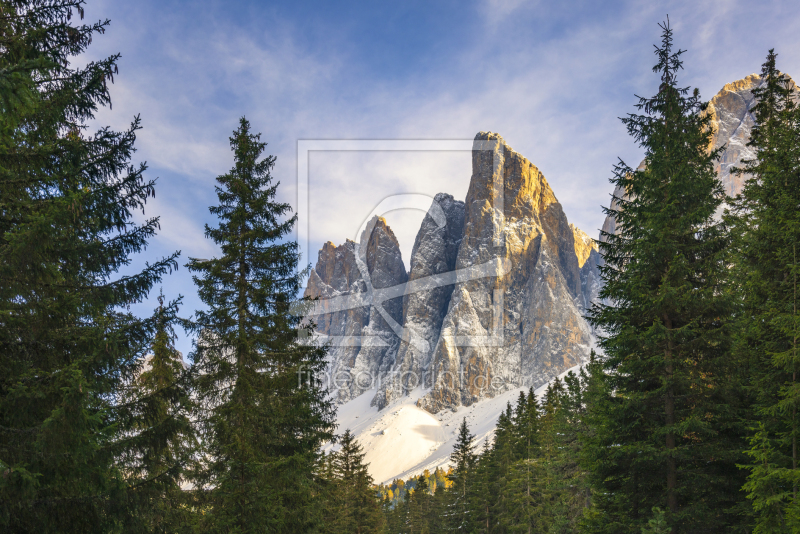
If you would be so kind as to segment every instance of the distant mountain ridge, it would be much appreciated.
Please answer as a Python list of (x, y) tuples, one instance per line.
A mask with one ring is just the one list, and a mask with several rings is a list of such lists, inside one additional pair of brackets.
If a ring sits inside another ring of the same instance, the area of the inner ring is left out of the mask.
[[(320, 334), (350, 341), (333, 347), (329, 356), (336, 400), (344, 403), (377, 386), (372, 403), (380, 409), (419, 386), (429, 390), (417, 403), (430, 412), (471, 404), (521, 386), (538, 386), (587, 359), (594, 333), (584, 316), (601, 289), (599, 270), (602, 261), (593, 238), (569, 222), (546, 179), (532, 163), (512, 149), (498, 133), (480, 132), (475, 136), (472, 177), (465, 203), (443, 192), (437, 195), (416, 236), (408, 273), (404, 269), (399, 244), (385, 220), (375, 217), (361, 239), (366, 251), (366, 272), (359, 271), (356, 259), (357, 244), (349, 240), (338, 247), (326, 242), (310, 276), (305, 295), (324, 299), (345, 295), (364, 301), (362, 306), (313, 316)], [(710, 148), (725, 147), (717, 169), (726, 192), (733, 196), (741, 190), (744, 178), (729, 172), (741, 159), (754, 156), (746, 145), (754, 123), (752, 90), (764, 82), (755, 74), (725, 85), (708, 106), (715, 132)], [(493, 262), (498, 266), (497, 275), (465, 280), (463, 274), (454, 275), (452, 284), (428, 283), (438, 276), (464, 272)], [(371, 289), (402, 287), (399, 296), (377, 305), (370, 300)], [(615, 221), (607, 216), (602, 230), (614, 233)], [(503, 184), (503, 202), (495, 206), (499, 183)], [(484, 149), (486, 141), (494, 143), (494, 151)], [(498, 230), (502, 236), (502, 246), (496, 242)], [(372, 286), (365, 285), (365, 274)]]
[[(592, 331), (582, 315), (599, 289), (598, 253), (586, 234), (570, 224), (544, 176), (525, 158), (513, 150), (498, 133), (480, 132), (475, 138), (472, 178), (465, 203), (443, 193), (436, 196), (420, 227), (412, 253), (410, 272), (404, 272), (398, 243), (383, 218), (372, 219), (360, 242), (368, 251), (367, 272), (373, 288), (397, 286), (410, 281), (402, 297), (385, 302), (384, 309), (404, 329), (401, 335), (394, 331), (376, 305), (370, 305), (364, 273), (357, 269), (357, 245), (350, 241), (338, 247), (326, 242), (311, 274), (305, 295), (325, 299), (345, 294), (363, 300), (363, 307), (313, 316), (321, 334), (354, 340), (359, 335), (362, 346), (347, 344), (331, 348), (329, 369), (340, 378), (333, 386), (338, 402), (346, 402), (374, 386), (376, 377), (380, 383), (372, 403), (381, 408), (420, 386), (430, 390), (417, 404), (432, 413), (473, 403), (522, 386), (539, 386), (589, 357)], [(426, 286), (428, 280), (450, 273), (453, 284)], [(495, 264), (495, 275), (471, 278), (471, 273)], [(384, 341), (380, 346), (363, 346), (366, 334)], [(488, 141), (494, 150), (484, 149)]]
[[(507, 194), (515, 208), (505, 208), (501, 226), (507, 238), (499, 258), (507, 258), (520, 273), (514, 276), (499, 277), (479, 283), (465, 282), (402, 296), (401, 320), (429, 344), (409, 344), (387, 330), (375, 329), (394, 341), (377, 350), (364, 351), (359, 367), (354, 364), (363, 347), (334, 347), (330, 355), (332, 368), (350, 371), (340, 387), (334, 387), (340, 405), (339, 424), (354, 431), (365, 450), (375, 481), (389, 481), (399, 476), (406, 478), (448, 463), (458, 421), (465, 416), (480, 442), (491, 437), (497, 418), (515, 394), (511, 388), (489, 400), (489, 395), (474, 395), (465, 384), (434, 383), (436, 370), (451, 365), (467, 368), (475, 362), (507, 363), (519, 346), (519, 368), (511, 374), (521, 379), (547, 381), (560, 368), (585, 356), (583, 341), (594, 335), (581, 315), (597, 296), (601, 286), (598, 266), (603, 262), (591, 237), (568, 223), (543, 175), (502, 141), (503, 178), (509, 177)], [(473, 151), (473, 173), (466, 204), (441, 193), (435, 200), (446, 216), (442, 226), (429, 214), (423, 221), (412, 252), (411, 269), (404, 280), (417, 281), (439, 273), (455, 272), (459, 265), (476, 264), (476, 257), (489, 251), (489, 206), (486, 187), (493, 174)], [(715, 133), (710, 148), (726, 146), (717, 170), (728, 195), (736, 195), (744, 182), (729, 173), (742, 157), (753, 157), (747, 146), (754, 121), (752, 89), (763, 83), (759, 75), (752, 75), (727, 85), (709, 102)], [(444, 350), (448, 331), (486, 331), (490, 300), (496, 284), (504, 296), (511, 291), (521, 291), (519, 298), (503, 300), (505, 330), (527, 325), (513, 314), (528, 315), (527, 324), (552, 303), (557, 303), (549, 313), (557, 319), (530, 331), (562, 351), (559, 358), (550, 358), (519, 336), (508, 336), (501, 351), (485, 346), (454, 348), (452, 361)], [(336, 248), (331, 242), (324, 246), (305, 293), (326, 299), (338, 295), (363, 296), (366, 290), (355, 263), (354, 243), (350, 241)], [(323, 333), (362, 332), (377, 311), (367, 307), (316, 316)], [(381, 385), (376, 389), (353, 387), (353, 372), (372, 359), (381, 371)], [(376, 219), (372, 236), (384, 244), (383, 253), (391, 265), (402, 265), (399, 248), (391, 244), (389, 227)], [(426, 388), (410, 393), (402, 372), (427, 368), (433, 378)], [(375, 279), (402, 285), (404, 277), (397, 268), (387, 269), (373, 263)], [(496, 134), (479, 133), (476, 140), (503, 139)], [(614, 232), (614, 218), (606, 218), (602, 229)], [(572, 326), (558, 319), (561, 313), (575, 321)], [(429, 418), (418, 407), (438, 414)], [(514, 371), (515, 362), (503, 370)], [(576, 267), (579, 288), (574, 284)], [(401, 449), (412, 453), (393, 454)], [(374, 324), (385, 324), (375, 317)]]

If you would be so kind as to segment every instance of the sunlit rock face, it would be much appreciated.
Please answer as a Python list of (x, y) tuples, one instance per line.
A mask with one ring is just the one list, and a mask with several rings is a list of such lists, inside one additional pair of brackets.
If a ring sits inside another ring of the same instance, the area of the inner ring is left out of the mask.
[[(575, 251), (574, 234), (562, 209), (545, 178), (535, 166), (508, 146), (498, 134), (481, 132), (476, 137), (476, 147), (473, 151), (473, 172), (465, 204), (464, 230), (456, 261), (457, 270), (493, 262), (503, 274), (459, 282), (454, 289), (432, 359), (433, 388), (418, 404), (433, 413), (445, 408), (469, 404), (521, 385), (539, 385), (582, 360), (589, 352), (590, 332), (578, 308), (581, 292), (580, 267)], [(494, 150), (477, 150), (480, 141), (495, 141)]]
[[(707, 110), (711, 117), (711, 126), (714, 132), (709, 148), (715, 150), (724, 147), (716, 164), (716, 171), (726, 194), (733, 197), (742, 191), (747, 176), (730, 173), (732, 169), (741, 165), (741, 160), (755, 158), (755, 153), (752, 148), (747, 146), (755, 120), (753, 108), (757, 102), (752, 92), (756, 88), (762, 86), (765, 82), (759, 74), (752, 74), (744, 78), (725, 85), (710, 101)], [(603, 231), (613, 234), (616, 229), (616, 223), (613, 217), (609, 216), (604, 220)], [(618, 186), (614, 191), (613, 197), (621, 197), (624, 193)], [(611, 205), (612, 209), (618, 209), (618, 203), (612, 200)], [(796, 84), (790, 80), (791, 84), (797, 92)], [(643, 162), (639, 168), (643, 168)]]
[(580, 229), (571, 224), (570, 227), (573, 231), (575, 244), (575, 250), (578, 260), (580, 268), (581, 292), (579, 303), (579, 307), (585, 315), (589, 312), (593, 303), (597, 301), (602, 284), (599, 268), (602, 263), (597, 243), (594, 239)]
[[(359, 248), (351, 240), (337, 247), (327, 242), (309, 279), (306, 295), (320, 297), (320, 313), (313, 317), (320, 333), (340, 339), (329, 352), (331, 387), (340, 403), (355, 397), (371, 387), (378, 387), (371, 404), (383, 407), (419, 386), (428, 391), (417, 404), (431, 412), (477, 402), (521, 385), (537, 386), (586, 359), (594, 333), (584, 317), (600, 294), (602, 258), (593, 239), (569, 223), (546, 179), (529, 161), (509, 147), (499, 134), (481, 132), (476, 136), (472, 156), (473, 171), (466, 200), (461, 202), (446, 194), (437, 195), (418, 232), (410, 260), (411, 270), (406, 275), (396, 238), (383, 219), (373, 219), (359, 242), (363, 243), (361, 264), (355, 258)], [(731, 174), (731, 168), (755, 154), (746, 146), (754, 123), (752, 90), (763, 83), (759, 75), (752, 75), (727, 85), (711, 100), (708, 109), (715, 132), (709, 149), (723, 148), (717, 170), (727, 195), (740, 193), (745, 177)], [(368, 276), (373, 289), (394, 287), (397, 297), (375, 305), (363, 276)], [(346, 295), (360, 305), (326, 313), (325, 300)], [(614, 234), (617, 230), (614, 218), (607, 217), (601, 230)], [(364, 345), (347, 340), (367, 340)]]
[[(590, 237), (570, 224), (546, 179), (533, 164), (509, 147), (499, 134), (482, 132), (476, 136), (472, 154), (472, 175), (466, 201), (460, 202), (445, 194), (437, 195), (423, 221), (415, 241), (407, 278), (400, 270), (399, 246), (385, 223), (376, 224), (370, 243), (373, 260), (367, 261), (374, 288), (402, 284), (402, 298), (384, 303), (384, 316), (373, 306), (367, 306), (367, 291), (355, 260), (355, 243), (348, 242), (338, 247), (326, 243), (311, 276), (306, 294), (326, 299), (346, 294), (365, 299), (364, 305), (354, 310), (324, 312), (314, 317), (322, 334), (340, 336), (373, 335), (386, 341), (383, 347), (333, 347), (331, 354), (331, 373), (349, 371), (348, 380), (334, 387), (340, 402), (354, 397), (366, 389), (358, 377), (372, 372), (380, 383), (372, 403), (381, 408), (419, 386), (428, 391), (417, 403), (430, 412), (474, 403), (520, 386), (538, 386), (588, 358), (592, 332), (583, 316), (599, 289), (598, 252)], [(394, 319), (391, 325), (385, 320), (386, 314)]]
[[(753, 108), (757, 102), (752, 93), (753, 89), (764, 85), (765, 81), (759, 74), (751, 74), (743, 79), (727, 84), (709, 102), (708, 111), (711, 115), (714, 132), (711, 148), (716, 149), (726, 145), (716, 168), (720, 180), (724, 187), (726, 194), (733, 196), (741, 192), (746, 176), (731, 174), (731, 169), (740, 166), (740, 160), (755, 158), (755, 153), (751, 147), (747, 147), (755, 120)], [(791, 85), (798, 91), (792, 80)]]

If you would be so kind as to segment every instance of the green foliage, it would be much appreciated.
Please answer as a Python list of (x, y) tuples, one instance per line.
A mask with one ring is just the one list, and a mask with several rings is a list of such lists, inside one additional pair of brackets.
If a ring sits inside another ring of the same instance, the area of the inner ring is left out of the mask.
[(116, 71), (118, 54), (74, 69), (70, 61), (85, 52), (94, 35), (105, 31), (108, 21), (87, 25), (71, 23), (72, 15), (84, 13), (81, 0), (0, 1), (0, 211), (0, 467), (0, 529), (6, 532), (106, 532), (135, 523), (136, 503), (118, 461), (131, 446), (126, 439), (138, 423), (136, 406), (117, 402), (121, 390), (139, 373), (158, 324), (154, 318), (139, 320), (124, 308), (143, 299), (164, 274), (176, 267), (175, 254), (122, 277), (118, 274), (145, 246), (158, 228), (158, 218), (135, 223), (132, 216), (154, 193), (154, 180), (144, 179), (145, 165), (131, 166), (139, 118), (123, 133), (102, 128), (90, 135), (85, 133), (98, 108), (110, 103), (108, 85)]
[(371, 476), (367, 473), (367, 467), (363, 462), (364, 455), (360, 445), (347, 429), (340, 441), (340, 449), (330, 456), (331, 471), (326, 478), (330, 483), (330, 490), (326, 494), (327, 505), (329, 509), (326, 514), (327, 519), (323, 528), (324, 532), (347, 534), (351, 533), (364, 534), (382, 532), (385, 520), (379, 503), (380, 493), (375, 490)]
[(191, 504), (181, 486), (186, 480), (197, 445), (190, 417), (194, 408), (187, 371), (181, 355), (174, 346), (175, 335), (173, 328), (180, 299), (165, 306), (163, 294), (159, 296), (159, 306), (155, 312), (156, 332), (152, 347), (152, 353), (141, 370), (123, 390), (121, 398), (133, 407), (130, 431), (124, 442), (126, 446), (119, 459), (131, 490), (130, 495), (131, 506), (135, 507), (134, 517), (125, 528), (126, 532), (174, 532), (188, 529), (192, 522)]
[(797, 512), (794, 500), (793, 484), (796, 480), (791, 469), (786, 467), (786, 458), (775, 449), (775, 440), (771, 439), (762, 421), (758, 430), (750, 441), (751, 448), (747, 452), (753, 463), (744, 466), (749, 470), (750, 474), (744, 488), (752, 502), (756, 520), (755, 533), (766, 533), (793, 532), (792, 523), (795, 519)]
[(448, 478), (452, 485), (447, 492), (449, 499), (446, 499), (448, 511), (447, 515), (449, 528), (454, 531), (466, 532), (472, 530), (470, 508), (470, 503), (473, 499), (475, 491), (473, 485), (477, 458), (473, 450), (474, 436), (470, 433), (465, 417), (461, 423), (455, 445), (450, 458), (453, 468)]
[(502, 509), (495, 505), (496, 532), (574, 532), (590, 503), (590, 495), (586, 473), (578, 463), (587, 431), (585, 395), (590, 377), (582, 370), (579, 375), (571, 372), (563, 380), (556, 379), (547, 387), (541, 408), (532, 390), (527, 397), (521, 395), (514, 414), (514, 440), (518, 445), (515, 460), (499, 478), (498, 491), (504, 494), (505, 503)]
[(741, 500), (741, 475), (735, 464), (741, 460), (739, 374), (729, 356), (731, 301), (724, 288), (728, 267), (729, 238), (726, 226), (713, 218), (725, 198), (714, 168), (720, 152), (708, 150), (712, 135), (711, 122), (697, 91), (679, 87), (676, 76), (682, 67), (681, 50), (674, 51), (672, 29), (664, 23), (661, 46), (655, 48), (658, 61), (653, 70), (660, 75), (659, 91), (653, 98), (640, 98), (637, 108), (645, 114), (630, 114), (622, 121), (645, 152), (644, 165), (635, 171), (620, 160), (611, 183), (625, 191), (618, 208), (604, 210), (617, 220), (617, 234), (602, 233), (601, 252), (606, 263), (601, 269), (605, 284), (600, 296), (604, 303), (593, 307), (591, 320), (600, 332), (610, 398), (597, 404), (603, 409), (593, 442), (591, 469), (596, 487), (598, 513), (590, 529), (599, 532), (639, 532), (647, 519), (647, 511), (657, 505), (666, 507), (669, 524), (680, 531), (727, 532), (742, 520), (733, 510)]
[(433, 496), (431, 495), (426, 476), (421, 474), (417, 479), (413, 492), (410, 493), (409, 506), (407, 525), (408, 532), (412, 533), (427, 534), (431, 533), (431, 528), (430, 524), (433, 517)]
[(798, 339), (800, 335), (800, 315), (798, 311), (798, 278), (800, 273), (800, 109), (795, 100), (795, 88), (789, 78), (776, 68), (776, 53), (771, 49), (762, 68), (763, 85), (753, 91), (758, 103), (752, 109), (758, 124), (753, 128), (749, 145), (755, 151), (756, 159), (743, 161), (738, 173), (747, 177), (742, 193), (733, 202), (729, 219), (736, 234), (732, 286), (742, 308), (738, 314), (734, 351), (749, 369), (749, 389), (754, 409), (749, 463), (744, 465), (750, 472), (745, 489), (756, 513), (756, 532), (792, 532), (800, 529), (800, 503), (797, 498), (797, 486), (800, 479), (797, 468), (798, 408), (800, 397)]
[(648, 522), (647, 526), (642, 528), (642, 534), (671, 534), (672, 530), (669, 526), (666, 520), (666, 515), (664, 511), (658, 507), (652, 507), (653, 517)]
[[(220, 258), (189, 261), (204, 308), (190, 324), (177, 318), (179, 300), (160, 304), (151, 317), (138, 319), (125, 308), (141, 300), (177, 263), (178, 252), (125, 276), (119, 276), (160, 227), (157, 217), (134, 223), (133, 215), (154, 193), (155, 182), (145, 178), (146, 165), (130, 165), (140, 118), (127, 130), (86, 132), (98, 109), (110, 103), (108, 85), (117, 69), (118, 54), (77, 69), (70, 64), (109, 23), (73, 24), (72, 15), (83, 17), (83, 0), (0, 0), (0, 529), (4, 532), (118, 532), (543, 533), (794, 532), (800, 530), (798, 451), (799, 364), (800, 113), (794, 85), (778, 70), (772, 49), (763, 67), (750, 145), (756, 155), (735, 171), (747, 178), (740, 197), (726, 199), (714, 170), (719, 151), (709, 151), (712, 122), (698, 94), (678, 85), (682, 51), (675, 52), (668, 23), (657, 51), (660, 89), (622, 121), (645, 152), (644, 165), (635, 170), (620, 161), (611, 182), (625, 192), (606, 213), (616, 218), (617, 233), (602, 235), (604, 289), (591, 314), (605, 356), (549, 384), (541, 402), (532, 389), (500, 413), (494, 436), (477, 455), (466, 419), (461, 422), (448, 473), (441, 469), (376, 487), (363, 464), (364, 452), (348, 429), (335, 453), (322, 455), (320, 445), (333, 439), (333, 407), (317, 379), (325, 366), (325, 349), (298, 341), (299, 318), (288, 311), (300, 288), (298, 247), (289, 237), (295, 223), (288, 204), (276, 201), (278, 183), (270, 175), (276, 161), (243, 117), (230, 140), (235, 165), (216, 181), (218, 227), (206, 226), (206, 236), (221, 248)], [(198, 335), (189, 370), (174, 345), (174, 325), (182, 321)], [(715, 217), (726, 200), (731, 201), (722, 223)]]
[(298, 342), (299, 318), (289, 314), (289, 305), (300, 289), (297, 243), (286, 240), (297, 218), (283, 218), (291, 207), (275, 200), (277, 185), (269, 173), (275, 162), (273, 155), (259, 160), (266, 146), (250, 129), (250, 123), (243, 118), (230, 140), (236, 166), (228, 173), (218, 177), (216, 189), (220, 204), (209, 209), (221, 221), (217, 227), (206, 226), (206, 235), (222, 248), (219, 259), (192, 259), (189, 264), (206, 310), (197, 311), (194, 329), (199, 335), (193, 355), (196, 395), (201, 408), (200, 427), (206, 461), (197, 474), (198, 496), (207, 508), (202, 527), (207, 532), (306, 531), (317, 527), (322, 507), (314, 501), (319, 493), (316, 471), (322, 442), (332, 439), (332, 408), (317, 378), (324, 368), (325, 349)]
[[(589, 373), (569, 374), (564, 382), (557, 380), (548, 388), (541, 408), (533, 390), (520, 394), (515, 406), (508, 405), (500, 415), (494, 441), (486, 441), (480, 455), (474, 452), (474, 439), (464, 419), (461, 424), (451, 460), (452, 465), (446, 484), (438, 485), (433, 497), (427, 488), (444, 473), (439, 469), (433, 474), (426, 471), (422, 476), (404, 483), (398, 480), (378, 490), (383, 497), (388, 532), (542, 532), (563, 533), (576, 531), (590, 501), (587, 475), (579, 465), (583, 441), (589, 427), (586, 421), (587, 397), (591, 396), (593, 378)], [(593, 360), (589, 368), (598, 367)]]

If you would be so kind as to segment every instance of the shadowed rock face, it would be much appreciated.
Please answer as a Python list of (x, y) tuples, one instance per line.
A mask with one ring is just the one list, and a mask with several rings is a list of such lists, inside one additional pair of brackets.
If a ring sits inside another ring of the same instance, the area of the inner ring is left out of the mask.
[[(305, 295), (311, 297), (319, 297), (322, 306), (326, 306), (326, 300), (336, 296), (352, 294), (366, 299), (365, 293), (366, 287), (355, 261), (354, 242), (348, 240), (338, 247), (328, 241), (319, 252), (317, 264), (310, 274)], [(363, 306), (351, 309), (310, 317), (316, 323), (318, 332), (331, 336), (343, 337), (348, 339), (359, 338), (369, 322), (369, 306)], [(343, 387), (336, 394), (337, 400), (344, 402), (350, 398), (349, 383), (349, 370), (353, 368), (360, 346), (336, 346), (329, 353), (329, 374), (336, 379), (343, 378)]]
[[(353, 309), (335, 311), (310, 317), (317, 325), (317, 332), (329, 336), (340, 336), (351, 341), (367, 337), (374, 343), (369, 346), (334, 346), (329, 353), (329, 371), (336, 399), (342, 403), (359, 395), (371, 385), (362, 378), (376, 375), (392, 366), (399, 344), (399, 340), (390, 325), (370, 299), (367, 285), (356, 260), (357, 247), (353, 241), (348, 240), (338, 248), (328, 241), (320, 251), (317, 264), (311, 272), (304, 296), (319, 297), (324, 310), (326, 299), (349, 294), (364, 303)], [(374, 218), (368, 225), (360, 241), (364, 250), (362, 263), (368, 273), (372, 288), (381, 289), (405, 283), (408, 279), (396, 238), (383, 218)], [(380, 304), (389, 320), (402, 323), (402, 298), (395, 298)]]
[[(402, 298), (384, 302), (385, 317), (367, 303), (367, 290), (356, 264), (352, 241), (338, 247), (326, 243), (311, 276), (306, 294), (326, 299), (346, 293), (364, 299), (364, 307), (317, 315), (318, 331), (327, 335), (376, 336), (386, 342), (382, 347), (335, 347), (331, 354), (331, 371), (349, 378), (336, 388), (339, 401), (345, 401), (363, 392), (368, 384), (360, 384), (358, 377), (372, 372), (381, 382), (372, 404), (381, 408), (420, 385), (429, 390), (418, 404), (431, 412), (473, 403), (521, 385), (538, 386), (587, 358), (592, 334), (582, 314), (599, 289), (597, 249), (585, 233), (570, 225), (546, 179), (533, 164), (509, 147), (499, 134), (480, 132), (476, 137), (472, 155), (473, 173), (465, 203), (445, 194), (437, 195), (421, 225), (413, 248), (409, 276), (401, 271), (399, 248), (390, 229), (382, 222), (376, 223), (365, 255), (373, 287), (390, 287), (407, 281)], [(386, 323), (387, 315), (395, 324)]]
[(418, 287), (408, 286), (403, 303), (403, 323), (407, 333), (401, 343), (393, 372), (385, 378), (374, 403), (381, 408), (419, 385), (430, 387), (430, 376), (429, 372), (432, 355), (440, 334), (442, 323), (447, 312), (454, 285), (436, 285), (436, 276), (454, 271), (464, 224), (464, 203), (456, 200), (450, 195), (442, 193), (436, 195), (433, 204), (423, 220), (412, 250), (409, 281), (418, 283)]

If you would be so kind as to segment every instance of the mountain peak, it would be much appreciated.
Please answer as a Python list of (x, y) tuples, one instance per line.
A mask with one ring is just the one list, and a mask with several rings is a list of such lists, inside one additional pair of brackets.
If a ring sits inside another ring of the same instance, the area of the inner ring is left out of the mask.
[[(363, 249), (357, 249), (351, 241), (337, 248), (326, 243), (310, 279), (307, 295), (327, 298), (347, 295), (359, 308), (314, 318), (322, 333), (339, 337), (360, 336), (358, 342), (332, 348), (330, 355), (331, 368), (348, 375), (334, 386), (342, 403), (375, 386), (374, 405), (381, 408), (420, 387), (430, 391), (419, 397), (418, 405), (430, 412), (471, 404), (519, 387), (539, 386), (589, 356), (590, 330), (582, 316), (586, 289), (595, 287), (581, 278), (592, 269), (582, 269), (592, 248), (589, 239), (572, 228), (546, 179), (536, 166), (509, 146), (502, 136), (493, 132), (479, 132), (475, 137), (472, 154), (472, 172), (466, 200), (462, 202), (445, 193), (437, 194), (421, 225), (410, 257), (411, 273), (404, 272), (397, 239), (383, 217), (370, 219), (360, 239)], [(369, 291), (355, 262), (354, 250), (364, 251), (372, 289), (390, 289), (399, 296), (380, 303), (365, 300), (380, 294)], [(382, 340), (379, 347), (366, 338)], [(367, 378), (366, 384), (359, 384), (357, 377)]]
[[(741, 160), (754, 158), (755, 154), (751, 147), (747, 146), (755, 120), (752, 110), (756, 103), (752, 90), (765, 83), (760, 74), (752, 74), (727, 84), (710, 100), (707, 111), (712, 117), (711, 123), (714, 133), (710, 148), (712, 150), (725, 147), (715, 168), (727, 194), (733, 197), (742, 190), (746, 176), (731, 174), (731, 170), (740, 164)], [(797, 90), (793, 80), (789, 78), (792, 86)]]
[(573, 232), (575, 245), (575, 252), (578, 259), (579, 267), (583, 267), (590, 255), (592, 250), (599, 252), (599, 249), (596, 242), (587, 234), (575, 225), (570, 223), (570, 228)]

